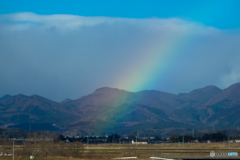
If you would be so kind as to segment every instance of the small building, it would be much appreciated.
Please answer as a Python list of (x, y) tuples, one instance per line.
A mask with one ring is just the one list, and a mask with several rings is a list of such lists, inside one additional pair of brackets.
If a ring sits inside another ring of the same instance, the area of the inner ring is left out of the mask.
[(199, 143), (198, 139), (194, 140), (191, 140), (192, 143)]
[(70, 143), (70, 142), (67, 138), (65, 141), (66, 143)]
[[(229, 143), (234, 143), (234, 140), (230, 140), (230, 141), (227, 142)], [(236, 141), (235, 140), (235, 142), (236, 142)]]
[(236, 143), (240, 143), (240, 139), (236, 139), (235, 141)]
[(138, 140), (134, 139), (132, 140), (132, 144), (148, 144), (147, 140), (143, 140), (137, 139)]

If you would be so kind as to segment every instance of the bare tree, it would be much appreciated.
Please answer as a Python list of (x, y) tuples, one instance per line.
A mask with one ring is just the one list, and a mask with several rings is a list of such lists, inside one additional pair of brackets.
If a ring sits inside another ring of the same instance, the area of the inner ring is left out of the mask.
[(68, 153), (67, 154), (72, 157), (76, 158), (80, 157), (83, 151), (83, 144), (79, 142), (73, 142), (75, 143), (71, 143), (66, 145), (66, 149)]

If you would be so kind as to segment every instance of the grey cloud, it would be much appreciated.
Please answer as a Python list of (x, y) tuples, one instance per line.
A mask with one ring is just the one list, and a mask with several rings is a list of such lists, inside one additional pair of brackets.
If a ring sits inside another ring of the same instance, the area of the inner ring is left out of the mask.
[(114, 82), (124, 80), (127, 72), (130, 66), (135, 66), (139, 67), (145, 64), (142, 53), (154, 57), (153, 53), (148, 53), (142, 52), (145, 48), (150, 47), (155, 44), (163, 45), (166, 39), (174, 39), (181, 37), (189, 40), (182, 44), (181, 49), (175, 51), (164, 77), (157, 75), (151, 79), (154, 82), (139, 89), (151, 89), (162, 90), (173, 93), (186, 92), (196, 88), (211, 84), (216, 85), (222, 88), (239, 81), (239, 63), (238, 65), (240, 47), (237, 45), (240, 41), (240, 36), (224, 32), (215, 28), (200, 25), (193, 22), (187, 22), (177, 18), (167, 19), (133, 19), (101, 17), (85, 17), (69, 15), (49, 15), (45, 16), (32, 13), (15, 13), (17, 14), (0, 15), (0, 73), (1, 77), (0, 82), (0, 96), (8, 93), (13, 94), (23, 93), (28, 95), (37, 94), (41, 95), (50, 99), (60, 101), (66, 98), (76, 98), (90, 93), (97, 88), (105, 86), (118, 87), (128, 90), (127, 86), (118, 86)]

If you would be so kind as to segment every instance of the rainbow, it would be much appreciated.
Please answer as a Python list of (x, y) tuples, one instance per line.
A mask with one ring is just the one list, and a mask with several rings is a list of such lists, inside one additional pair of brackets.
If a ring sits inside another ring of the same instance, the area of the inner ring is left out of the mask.
[(157, 83), (161, 83), (161, 77), (164, 77), (170, 69), (174, 66), (174, 62), (176, 62), (178, 58), (181, 51), (191, 42), (188, 40), (193, 38), (188, 35), (179, 34), (172, 36), (161, 37), (161, 39), (154, 42), (149, 43), (145, 49), (139, 51), (138, 57), (134, 57), (133, 62), (138, 61), (137, 65), (133, 65), (136, 63), (127, 64), (123, 64), (125, 65), (122, 77), (114, 86), (116, 86), (116, 88), (120, 88), (128, 91), (137, 92), (141, 90), (152, 89), (151, 87), (154, 82), (155, 84), (157, 79)]
[[(143, 50), (138, 50), (138, 57), (130, 57), (132, 58), (130, 62), (134, 63), (124, 64), (123, 68), (122, 77), (114, 86), (114, 87), (132, 92), (138, 92), (138, 91), (151, 89), (152, 83), (156, 83), (156, 76), (157, 78), (157, 83), (163, 83), (165, 82), (160, 80), (172, 69), (175, 67), (174, 65), (176, 61), (180, 61), (179, 60), (182, 55), (181, 55), (187, 47), (185, 46), (192, 42), (193, 37), (189, 35), (178, 34), (173, 36), (168, 36), (165, 38), (161, 37), (160, 40), (153, 42), (149, 42)], [(99, 130), (105, 131), (112, 132), (117, 128), (121, 128), (124, 123), (115, 123), (113, 116), (119, 115), (113, 113), (117, 111), (125, 113), (124, 109), (128, 110), (131, 105), (124, 104), (123, 103), (127, 97), (123, 96), (118, 97), (120, 98), (115, 99), (115, 104), (122, 104), (124, 105), (115, 105), (109, 110), (105, 110), (95, 116), (102, 120), (95, 124)], [(119, 124), (120, 126), (114, 126)]]

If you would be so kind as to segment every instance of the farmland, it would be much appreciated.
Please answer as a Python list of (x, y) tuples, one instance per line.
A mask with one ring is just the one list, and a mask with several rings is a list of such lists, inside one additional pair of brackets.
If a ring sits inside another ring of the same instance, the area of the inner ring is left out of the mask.
[[(29, 159), (29, 156), (33, 154), (36, 160), (51, 160), (55, 159), (60, 160), (66, 159), (79, 160), (104, 160), (122, 157), (137, 157), (140, 159), (150, 159), (147, 157), (154, 156), (180, 156), (209, 156), (211, 151), (220, 152), (240, 152), (240, 144), (234, 143), (221, 143), (184, 143), (172, 143), (150, 144), (144, 145), (122, 144), (118, 144), (114, 143), (110, 144), (109, 143), (103, 144), (88, 144), (73, 143), (67, 144), (63, 143), (59, 144), (53, 143), (42, 144), (38, 143), (34, 144), (16, 145), (15, 148), (15, 160), (22, 160)], [(11, 152), (11, 147), (2, 146), (2, 151)], [(1, 156), (0, 159), (4, 159), (9, 160), (13, 157), (5, 157)]]

